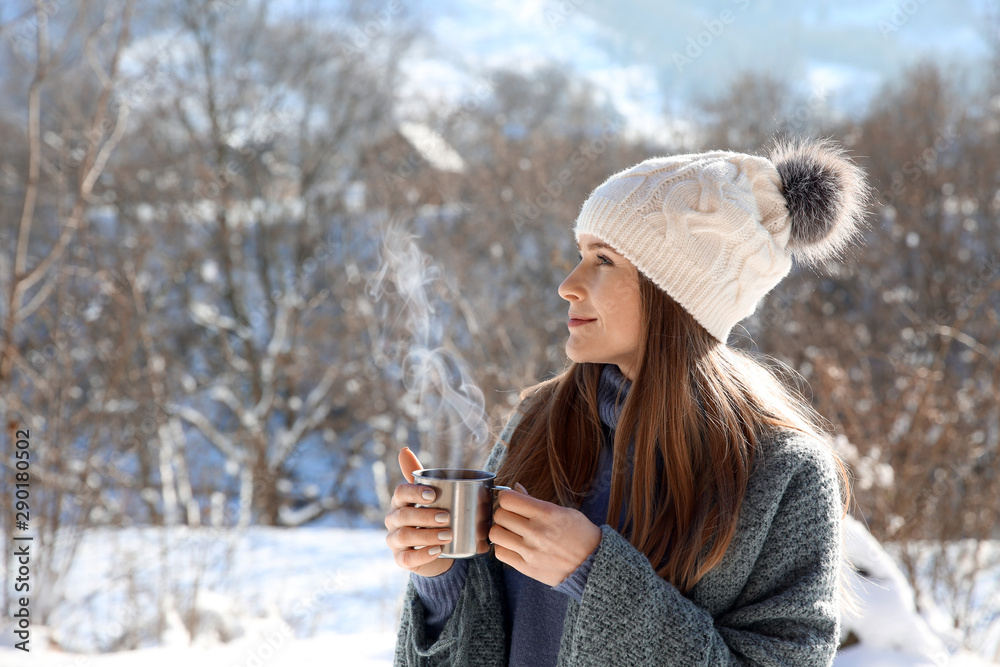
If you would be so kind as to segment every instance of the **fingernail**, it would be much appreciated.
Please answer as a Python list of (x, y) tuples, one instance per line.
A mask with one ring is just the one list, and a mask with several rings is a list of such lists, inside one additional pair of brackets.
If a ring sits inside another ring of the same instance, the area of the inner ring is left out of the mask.
[(443, 549), (439, 546), (434, 546), (428, 550), (428, 554), (432, 555), (436, 555), (440, 553)]
[(444, 531), (439, 531), (438, 535), (438, 539), (444, 541), (450, 541), (452, 538), (452, 530), (442, 530)]
[(449, 519), (449, 516), (447, 512), (440, 512), (435, 515), (435, 520), (440, 523), (447, 523)]
[(424, 500), (430, 501), (434, 500), (435, 496), (435, 492), (429, 489), (424, 491), (423, 491), (421, 495)]
[(519, 483), (515, 483), (515, 488), (519, 491), (524, 494), (528, 493), (525, 487)]

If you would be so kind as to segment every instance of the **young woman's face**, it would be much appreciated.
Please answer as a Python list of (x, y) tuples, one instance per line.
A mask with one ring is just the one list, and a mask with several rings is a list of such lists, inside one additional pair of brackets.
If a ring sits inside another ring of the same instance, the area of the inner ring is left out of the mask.
[(641, 316), (638, 271), (631, 262), (593, 235), (581, 234), (580, 242), (581, 261), (559, 287), (559, 295), (569, 302), (569, 338), (566, 344), (566, 353), (571, 360), (578, 363), (615, 363), (626, 377), (633, 380), (641, 333)]

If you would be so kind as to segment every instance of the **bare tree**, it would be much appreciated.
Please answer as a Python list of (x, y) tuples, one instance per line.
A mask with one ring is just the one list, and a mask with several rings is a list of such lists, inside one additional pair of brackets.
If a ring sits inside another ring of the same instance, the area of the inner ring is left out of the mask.
[[(129, 211), (147, 210), (170, 227), (169, 239), (131, 219), (151, 253), (146, 260), (160, 266), (185, 265), (184, 281), (134, 296), (141, 321), (176, 321), (194, 344), (140, 330), (143, 352), (149, 367), (153, 400), (165, 410), (158, 433), (163, 501), (169, 521), (199, 522), (198, 484), (189, 480), (188, 452), (213, 448), (240, 503), (239, 523), (298, 524), (338, 507), (334, 488), (310, 498), (298, 494), (289, 464), (304, 441), (321, 439), (335, 406), (334, 391), (361, 368), (325, 360), (341, 358), (342, 340), (328, 335), (329, 318), (337, 312), (329, 285), (344, 277), (328, 266), (341, 253), (342, 228), (359, 218), (343, 204), (355, 182), (356, 161), (365, 144), (384, 133), (392, 106), (393, 72), (408, 39), (406, 23), (371, 37), (361, 50), (331, 48), (331, 44), (348, 43), (351, 29), (333, 26), (313, 14), (272, 17), (265, 1), (220, 14), (206, 2), (184, 2), (166, 11), (181, 28), (178, 38), (191, 49), (158, 69), (158, 93), (145, 110), (146, 120), (135, 140), (142, 160), (168, 168), (177, 177), (161, 189), (137, 186), (127, 196)], [(359, 3), (348, 10), (347, 20), (365, 18)], [(183, 300), (166, 298), (178, 288)], [(121, 164), (122, 173), (140, 166)]]
[[(37, 1), (5, 28), (10, 48), (7, 86), (27, 91), (9, 111), (23, 116), (27, 132), (19, 136), (5, 123), (5, 173), (15, 181), (20, 205), (14, 216), (11, 203), (5, 200), (4, 251), (0, 258), (0, 321), (0, 420), (4, 424), (3, 459), (8, 466), (17, 431), (30, 434), (30, 528), (37, 540), (36, 564), (41, 595), (36, 598), (35, 612), (43, 623), (61, 597), (60, 581), (78, 546), (80, 532), (97, 506), (96, 480), (101, 471), (98, 434), (109, 424), (102, 410), (93, 410), (80, 387), (81, 371), (101, 372), (116, 362), (114, 353), (93, 361), (73, 354), (90, 333), (76, 321), (88, 291), (99, 283), (80, 260), (75, 244), (98, 213), (103, 189), (99, 182), (122, 136), (129, 108), (112, 105), (115, 81), (123, 52), (130, 41), (131, 1), (103, 8), (88, 2), (61, 8)], [(6, 532), (13, 533), (13, 518), (6, 504), (0, 513)]]

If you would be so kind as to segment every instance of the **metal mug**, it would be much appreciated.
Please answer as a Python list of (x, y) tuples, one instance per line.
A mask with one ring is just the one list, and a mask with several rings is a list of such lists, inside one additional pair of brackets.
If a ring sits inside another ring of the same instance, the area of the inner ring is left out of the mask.
[(494, 485), (495, 474), (487, 471), (462, 469), (436, 468), (418, 470), (413, 473), (414, 483), (434, 487), (437, 491), (435, 500), (428, 504), (419, 504), (415, 506), (447, 510), (449, 514), (448, 526), (452, 531), (452, 540), (442, 546), (442, 551), (439, 557), (456, 559), (473, 557), (489, 551), (488, 533), (492, 525), (493, 513), (498, 505), (497, 493), (510, 487)]

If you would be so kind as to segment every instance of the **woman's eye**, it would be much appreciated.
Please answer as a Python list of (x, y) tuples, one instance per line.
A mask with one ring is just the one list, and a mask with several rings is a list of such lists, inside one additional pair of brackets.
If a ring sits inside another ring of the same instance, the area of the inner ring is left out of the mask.
[[(613, 263), (606, 257), (602, 255), (596, 255), (597, 258), (602, 261), (601, 265), (613, 265)], [(583, 259), (583, 255), (578, 253), (578, 258), (581, 262)]]

